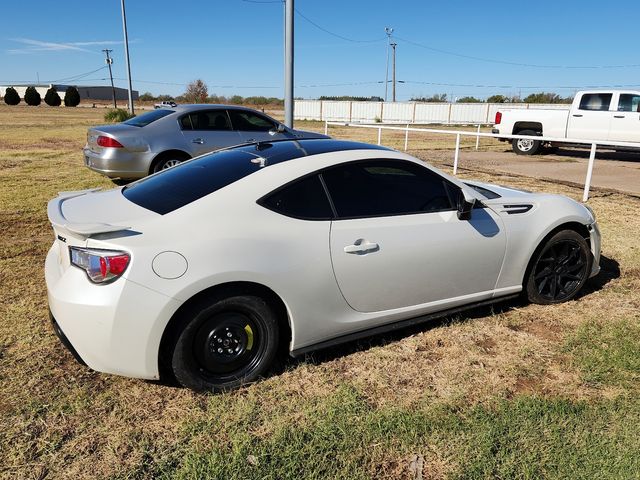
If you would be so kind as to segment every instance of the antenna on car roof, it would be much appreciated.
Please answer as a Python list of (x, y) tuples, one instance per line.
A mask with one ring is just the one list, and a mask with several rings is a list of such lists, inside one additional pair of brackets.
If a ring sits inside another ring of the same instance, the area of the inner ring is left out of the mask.
[(262, 168), (266, 166), (266, 159), (262, 157), (257, 157), (252, 159), (251, 158), (251, 163), (258, 164), (260, 168)]

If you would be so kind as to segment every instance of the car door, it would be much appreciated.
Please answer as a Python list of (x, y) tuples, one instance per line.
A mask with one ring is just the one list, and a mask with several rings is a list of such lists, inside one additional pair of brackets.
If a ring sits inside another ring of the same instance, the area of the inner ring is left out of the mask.
[(612, 102), (612, 93), (584, 93), (581, 98), (578, 109), (572, 109), (570, 113), (567, 137), (571, 139), (602, 140), (607, 140), (612, 114), (609, 110)]
[(219, 149), (235, 145), (242, 143), (239, 133), (233, 130), (227, 113), (225, 109), (212, 109), (210, 110), (197, 110), (189, 113), (183, 116), (179, 120), (183, 136), (192, 156), (196, 156)]
[(640, 142), (640, 94), (632, 93), (620, 93), (618, 99), (616, 111), (612, 113), (608, 139), (612, 141)]
[(342, 294), (352, 308), (361, 312), (375, 312), (431, 303), (439, 304), (444, 309), (450, 304), (466, 303), (492, 297), (504, 256), (506, 239), (501, 219), (487, 208), (475, 208), (469, 220), (459, 220), (454, 205), (459, 188), (431, 170), (411, 162), (380, 160), (346, 163), (321, 173), (338, 217), (331, 225), (330, 248), (335, 276)]
[(247, 143), (272, 140), (283, 139), (291, 137), (285, 133), (269, 133), (275, 132), (277, 125), (273, 120), (256, 112), (242, 109), (229, 109), (228, 112), (234, 130), (238, 132), (243, 143)]

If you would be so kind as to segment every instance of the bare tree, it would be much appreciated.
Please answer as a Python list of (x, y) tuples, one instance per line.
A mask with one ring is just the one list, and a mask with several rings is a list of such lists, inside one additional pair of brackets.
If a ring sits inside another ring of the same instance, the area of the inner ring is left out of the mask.
[(208, 88), (202, 79), (198, 79), (189, 83), (185, 92), (183, 96), (186, 103), (205, 103), (208, 97)]

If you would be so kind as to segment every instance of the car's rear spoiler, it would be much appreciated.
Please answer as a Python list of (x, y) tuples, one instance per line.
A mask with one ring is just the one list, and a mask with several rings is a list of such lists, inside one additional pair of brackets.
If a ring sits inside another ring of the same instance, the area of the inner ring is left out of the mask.
[(100, 188), (88, 189), (89, 190), (60, 192), (57, 197), (48, 202), (48, 207), (47, 209), (48, 217), (52, 225), (57, 229), (63, 230), (70, 233), (86, 237), (96, 234), (120, 231), (129, 229), (129, 226), (116, 225), (101, 223), (76, 223), (68, 221), (64, 216), (62, 212), (62, 205), (66, 200), (100, 190)]

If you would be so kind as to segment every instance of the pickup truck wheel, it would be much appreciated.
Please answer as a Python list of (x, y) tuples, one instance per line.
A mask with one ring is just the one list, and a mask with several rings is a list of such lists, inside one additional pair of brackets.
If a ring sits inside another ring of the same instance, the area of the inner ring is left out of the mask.
[[(537, 140), (527, 139), (512, 139), (512, 147), (514, 152), (519, 155), (533, 155), (539, 152), (541, 148), (542, 142)], [(524, 130), (517, 133), (521, 135), (534, 136), (539, 136), (539, 134), (532, 130)]]

